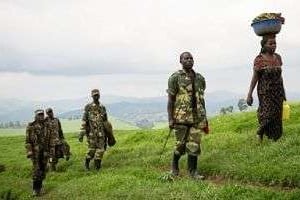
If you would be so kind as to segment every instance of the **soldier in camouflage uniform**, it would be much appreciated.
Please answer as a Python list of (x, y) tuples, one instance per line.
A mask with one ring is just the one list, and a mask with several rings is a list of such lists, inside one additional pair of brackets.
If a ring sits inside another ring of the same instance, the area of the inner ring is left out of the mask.
[(35, 119), (33, 122), (29, 123), (26, 129), (26, 134), (25, 145), (27, 153), (27, 158), (30, 158), (32, 161), (33, 168), (32, 172), (33, 176), (32, 175), (33, 181), (33, 195), (36, 196), (40, 195), (41, 190), (42, 186), (42, 182), (46, 175), (46, 168), (48, 159), (49, 147), (49, 136), (47, 133), (44, 123), (44, 111), (42, 110), (36, 110), (35, 113)]
[[(88, 104), (85, 106), (82, 121), (82, 128), (79, 137), (79, 141), (82, 142), (84, 134), (87, 138), (88, 146), (88, 151), (86, 155), (85, 163), (85, 167), (88, 171), (90, 169), (89, 164), (90, 160), (94, 158), (95, 167), (98, 171), (101, 167), (101, 163), (108, 141), (110, 146), (113, 146), (116, 142), (109, 140), (109, 134), (112, 134), (112, 129), (111, 125), (108, 121), (105, 107), (99, 102), (100, 94), (98, 89), (94, 89), (91, 93), (92, 99), (93, 97), (93, 102)], [(107, 127), (110, 131), (106, 131)]]
[(174, 130), (176, 141), (173, 157), (172, 166), (172, 175), (178, 176), (179, 172), (179, 168), (178, 164), (180, 157), (186, 153), (188, 154), (188, 168), (190, 176), (194, 178), (205, 178), (199, 175), (197, 169), (197, 161), (201, 151), (200, 147), (201, 135), (202, 132), (208, 133), (208, 125), (206, 115), (204, 96), (204, 91), (206, 87), (205, 79), (201, 74), (194, 72), (193, 67), (194, 63), (192, 55), (188, 52), (185, 52), (180, 55), (180, 62), (183, 68), (183, 69), (176, 72), (171, 75), (168, 81), (168, 106), (169, 128)]
[(59, 158), (64, 158), (65, 155), (68, 162), (70, 155), (70, 147), (66, 141), (64, 139), (63, 130), (62, 132), (61, 124), (58, 118), (55, 118), (54, 115), (52, 108), (47, 108), (46, 111), (47, 116), (45, 119), (45, 125), (49, 135), (50, 139), (49, 160), (50, 166), (52, 171), (56, 171), (56, 167)]

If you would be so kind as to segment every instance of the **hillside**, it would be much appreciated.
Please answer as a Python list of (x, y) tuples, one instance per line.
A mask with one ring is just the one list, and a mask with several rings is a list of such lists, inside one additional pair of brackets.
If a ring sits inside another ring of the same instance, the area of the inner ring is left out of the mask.
[[(284, 136), (276, 143), (265, 139), (262, 144), (257, 143), (255, 132), (257, 124), (254, 112), (235, 114), (215, 117), (210, 122), (211, 134), (203, 137), (202, 142), (202, 154), (199, 161), (199, 170), (206, 176), (206, 180), (197, 182), (188, 177), (186, 171), (186, 157), (181, 159), (181, 167), (180, 177), (173, 180), (165, 178), (169, 168), (174, 140), (172, 136), (167, 145), (167, 150), (159, 161), (159, 154), (168, 131), (167, 129), (154, 130), (116, 131), (117, 145), (106, 152), (102, 170), (98, 173), (93, 170), (87, 173), (83, 168), (83, 160), (86, 149), (86, 145), (77, 142), (76, 134), (71, 133), (66, 136), (71, 145), (73, 155), (70, 161), (61, 161), (58, 167), (58, 172), (48, 174), (45, 184), (45, 193), (42, 199), (208, 199), (296, 199), (300, 199), (300, 113), (300, 104), (293, 104), (291, 117), (289, 121), (284, 122)], [(0, 163), (6, 165), (6, 171), (0, 173), (0, 195), (11, 191), (13, 196), (23, 199), (30, 199), (31, 189), (31, 181), (30, 174), (31, 166), (29, 161), (25, 159), (23, 136), (0, 137)]]

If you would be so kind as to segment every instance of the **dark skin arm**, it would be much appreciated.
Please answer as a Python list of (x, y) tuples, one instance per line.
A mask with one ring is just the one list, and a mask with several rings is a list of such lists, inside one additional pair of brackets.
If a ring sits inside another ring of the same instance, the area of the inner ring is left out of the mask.
[(174, 108), (176, 97), (175, 95), (170, 95), (169, 93), (168, 98), (168, 103), (167, 108), (168, 114), (169, 124), (169, 128), (172, 129), (174, 128), (174, 120), (173, 116), (174, 112)]
[(252, 106), (253, 102), (253, 98), (252, 95), (254, 88), (255, 88), (258, 81), (258, 75), (257, 71), (253, 70), (253, 73), (251, 81), (249, 90), (247, 98), (247, 104), (250, 106)]
[[(283, 99), (285, 102), (286, 100), (286, 95), (284, 86), (281, 87), (283, 87), (283, 96), (284, 94)], [(283, 85), (283, 78), (281, 76), (282, 85)]]

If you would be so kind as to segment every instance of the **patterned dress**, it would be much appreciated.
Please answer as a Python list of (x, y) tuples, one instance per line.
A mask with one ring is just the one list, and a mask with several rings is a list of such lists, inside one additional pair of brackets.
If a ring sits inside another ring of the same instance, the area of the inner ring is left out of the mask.
[(258, 120), (260, 125), (257, 134), (261, 136), (266, 135), (267, 137), (276, 141), (282, 136), (282, 108), (283, 102), (285, 98), (285, 94), (282, 77), (282, 68), (281, 70), (282, 63), (280, 55), (274, 54), (273, 60), (268, 60), (263, 57), (262, 53), (255, 58), (254, 65), (254, 69), (258, 75), (258, 79), (257, 92), (259, 101), (259, 105), (257, 113)]

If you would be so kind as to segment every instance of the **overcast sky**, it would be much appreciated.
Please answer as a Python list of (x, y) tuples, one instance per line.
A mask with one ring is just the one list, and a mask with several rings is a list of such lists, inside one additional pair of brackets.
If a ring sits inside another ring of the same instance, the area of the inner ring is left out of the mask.
[(190, 51), (194, 55), (195, 63), (195, 69), (204, 75), (207, 79), (208, 91), (223, 90), (235, 91), (246, 94), (251, 76), (253, 60), (260, 50), (260, 38), (255, 35), (250, 25), (253, 18), (263, 12), (281, 12), (286, 19), (286, 23), (277, 37), (277, 52), (281, 54), (284, 62), (284, 74), (287, 90), (296, 92), (300, 83), (298, 77), (300, 73), (299, 65), (300, 45), (300, 20), (299, 16), (300, 8), (300, 2), (295, 0), (254, 0), (250, 1), (230, 0), (212, 0), (208, 1), (192, 0), (113, 0), (109, 1), (95, 0), (45, 0), (41, 1), (31, 0), (0, 0), (0, 97), (12, 98), (41, 99), (54, 99), (73, 98), (86, 96), (91, 88), (100, 88), (105, 95), (135, 96), (144, 97), (165, 95), (165, 91), (168, 77), (172, 72), (180, 68), (178, 61), (179, 54), (184, 51)]

